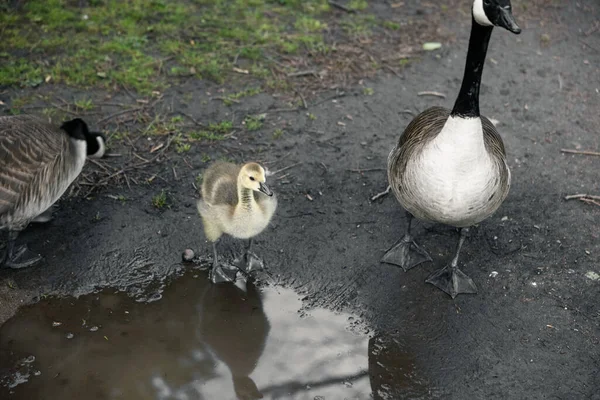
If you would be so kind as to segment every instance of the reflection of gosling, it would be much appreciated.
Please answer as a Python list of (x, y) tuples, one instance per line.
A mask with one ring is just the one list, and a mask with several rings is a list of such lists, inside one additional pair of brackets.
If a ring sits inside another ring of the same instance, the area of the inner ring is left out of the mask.
[(202, 199), (198, 201), (198, 210), (202, 218), (206, 237), (213, 245), (214, 258), (211, 279), (214, 283), (232, 281), (234, 277), (227, 275), (218, 262), (216, 243), (223, 233), (227, 233), (233, 237), (241, 239), (250, 239), (243, 259), (246, 271), (250, 270), (250, 250), (252, 243), (252, 238), (260, 233), (268, 226), (277, 206), (277, 200), (273, 193), (265, 184), (266, 178), (264, 169), (258, 163), (248, 163), (242, 166), (223, 162), (216, 162), (205, 171), (201, 189)]

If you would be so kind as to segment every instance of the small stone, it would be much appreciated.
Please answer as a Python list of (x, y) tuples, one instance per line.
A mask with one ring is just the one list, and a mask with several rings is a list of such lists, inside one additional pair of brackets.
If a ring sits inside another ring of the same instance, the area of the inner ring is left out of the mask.
[(52, 326), (55, 327), (61, 326), (63, 324), (60, 322), (56, 322), (56, 321), (52, 323)]
[(596, 281), (600, 280), (600, 275), (597, 273), (593, 271), (589, 271), (584, 275), (589, 279)]
[(492, 271), (489, 275), (489, 277), (494, 278), (497, 276), (498, 276), (498, 272), (496, 271)]
[(182, 257), (183, 261), (187, 262), (192, 261), (195, 255), (193, 250), (189, 249), (187, 249), (183, 252)]
[(74, 336), (74, 334), (72, 333), (67, 333), (66, 338), (68, 339), (72, 339)]

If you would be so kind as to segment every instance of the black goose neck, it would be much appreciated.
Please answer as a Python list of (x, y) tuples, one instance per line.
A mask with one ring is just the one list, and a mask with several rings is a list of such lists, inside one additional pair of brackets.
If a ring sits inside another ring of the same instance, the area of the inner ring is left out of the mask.
[(493, 28), (492, 26), (483, 26), (478, 23), (472, 17), (472, 24), (465, 68), (464, 74), (460, 91), (451, 114), (452, 116), (469, 117), (471, 118), (480, 116), (479, 101), (480, 84), (488, 46)]

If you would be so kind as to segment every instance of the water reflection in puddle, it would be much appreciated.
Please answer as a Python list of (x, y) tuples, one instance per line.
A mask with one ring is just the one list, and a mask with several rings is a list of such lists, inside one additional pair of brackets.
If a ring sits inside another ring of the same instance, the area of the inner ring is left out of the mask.
[(194, 278), (189, 274), (168, 285), (161, 300), (151, 303), (139, 303), (123, 294), (106, 292), (74, 299), (50, 299), (24, 309), (0, 328), (0, 391), (0, 398), (23, 399), (161, 399), (251, 400), (256, 399), (349, 399), (394, 398), (386, 395), (398, 380), (395, 373), (383, 365), (393, 359), (380, 341), (347, 330), (350, 316), (320, 309), (312, 310), (305, 316), (300, 316), (301, 300), (292, 290), (279, 288), (258, 289), (250, 283), (244, 290), (232, 285), (211, 285), (203, 274)]

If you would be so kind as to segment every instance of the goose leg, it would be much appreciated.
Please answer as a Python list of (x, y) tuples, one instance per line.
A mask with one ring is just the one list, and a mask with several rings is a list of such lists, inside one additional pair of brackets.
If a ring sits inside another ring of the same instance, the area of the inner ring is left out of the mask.
[(455, 255), (450, 264), (439, 270), (431, 274), (426, 280), (426, 282), (434, 285), (454, 298), (461, 293), (477, 293), (477, 289), (472, 279), (465, 274), (457, 267), (460, 251), (468, 233), (468, 228), (460, 228), (460, 236)]
[(381, 261), (382, 262), (399, 266), (405, 271), (406, 271), (424, 262), (431, 261), (433, 260), (426, 251), (415, 242), (410, 232), (413, 216), (407, 212), (408, 226), (405, 234), (400, 241), (387, 251)]
[(27, 246), (23, 245), (15, 248), (15, 243), (20, 231), (9, 231), (6, 249), (3, 255), (0, 259), (0, 268), (3, 267), (15, 269), (25, 268), (34, 265), (42, 259), (41, 255), (36, 255), (18, 262), (17, 262), (27, 250)]
[(227, 268), (227, 271), (222, 267), (218, 261), (218, 255), (216, 246), (217, 246), (216, 240), (213, 244), (213, 265), (209, 275), (209, 277), (214, 284), (220, 283), (231, 282), (235, 282), (237, 273), (237, 269), (233, 269)]

